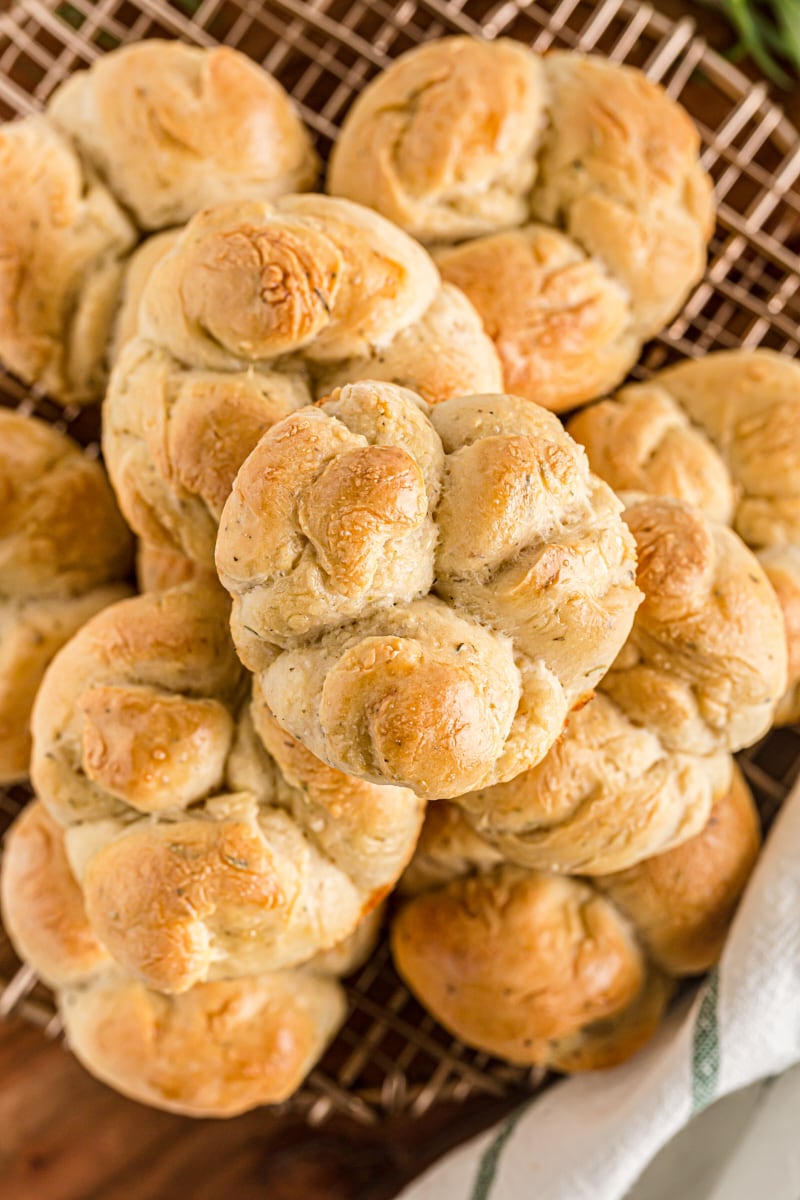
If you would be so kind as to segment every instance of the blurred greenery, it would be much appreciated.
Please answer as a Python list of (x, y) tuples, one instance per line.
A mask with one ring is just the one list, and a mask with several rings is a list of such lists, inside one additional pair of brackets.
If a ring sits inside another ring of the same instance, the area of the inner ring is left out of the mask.
[(800, 74), (800, 0), (711, 0), (712, 6), (722, 11), (736, 30), (738, 41), (732, 52), (734, 58), (751, 57), (767, 77), (783, 88), (788, 88)]

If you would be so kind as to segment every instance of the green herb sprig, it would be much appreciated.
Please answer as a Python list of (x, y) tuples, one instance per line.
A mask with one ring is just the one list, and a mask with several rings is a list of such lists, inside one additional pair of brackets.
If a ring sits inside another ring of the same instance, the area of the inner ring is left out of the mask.
[[(712, 0), (713, 6), (722, 11), (736, 30), (738, 42), (732, 53), (734, 59), (750, 56), (768, 78), (784, 89), (790, 87), (794, 77), (800, 76), (800, 0)], [(788, 66), (793, 74), (788, 73), (784, 66)]]

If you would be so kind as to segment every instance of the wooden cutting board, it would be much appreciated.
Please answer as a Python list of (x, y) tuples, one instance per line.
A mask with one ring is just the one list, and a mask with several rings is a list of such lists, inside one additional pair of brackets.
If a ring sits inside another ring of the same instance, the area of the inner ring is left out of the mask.
[(463, 1106), (437, 1106), (420, 1122), (404, 1118), (367, 1127), (336, 1118), (313, 1130), (301, 1118), (276, 1116), (262, 1109), (228, 1121), (193, 1120), (154, 1111), (127, 1100), (90, 1077), (60, 1043), (49, 1041), (41, 1031), (15, 1018), (0, 1025), (0, 1198), (8, 1200), (206, 1200), (387, 1200), (437, 1156), (508, 1112), (508, 1102), (477, 1101)]

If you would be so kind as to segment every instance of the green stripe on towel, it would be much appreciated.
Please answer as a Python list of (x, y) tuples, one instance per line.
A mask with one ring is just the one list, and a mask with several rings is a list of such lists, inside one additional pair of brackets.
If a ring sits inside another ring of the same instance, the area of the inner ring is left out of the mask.
[(511, 1115), (481, 1157), (472, 1191), (469, 1200), (489, 1200), (490, 1195), (499, 1164), (499, 1160), (504, 1147), (514, 1130), (521, 1117), (528, 1107), (528, 1103), (525, 1103)]
[(719, 979), (718, 970), (716, 967), (708, 977), (693, 1031), (692, 1060), (692, 1114), (700, 1112), (715, 1098), (719, 1079), (720, 1055), (718, 1020), (718, 995)]

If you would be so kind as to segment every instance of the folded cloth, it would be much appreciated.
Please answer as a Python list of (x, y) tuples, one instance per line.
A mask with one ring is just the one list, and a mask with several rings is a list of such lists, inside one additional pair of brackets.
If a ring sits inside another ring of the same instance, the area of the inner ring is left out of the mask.
[(740, 907), (721, 960), (694, 995), (679, 1004), (653, 1041), (631, 1061), (617, 1069), (565, 1079), (524, 1104), (506, 1122), (462, 1147), (440, 1162), (403, 1193), (402, 1200), (565, 1200), (620, 1200), (661, 1148), (713, 1101), (764, 1078), (779, 1076), (800, 1060), (800, 783), (792, 791), (772, 829)]

